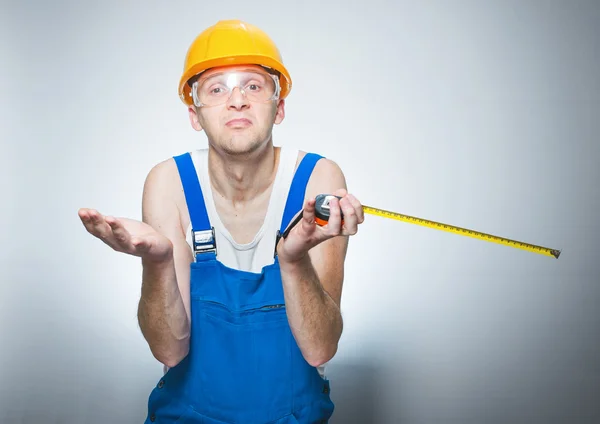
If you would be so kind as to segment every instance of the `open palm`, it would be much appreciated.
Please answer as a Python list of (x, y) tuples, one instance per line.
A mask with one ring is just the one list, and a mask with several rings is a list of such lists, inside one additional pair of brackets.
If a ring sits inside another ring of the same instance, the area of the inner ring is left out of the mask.
[(172, 244), (168, 238), (159, 233), (151, 226), (143, 222), (127, 218), (118, 218), (110, 216), (105, 216), (93, 209), (83, 208), (78, 211), (80, 219), (88, 232), (101, 240), (115, 250), (121, 252), (140, 257), (154, 261), (160, 261), (169, 257), (173, 249)]

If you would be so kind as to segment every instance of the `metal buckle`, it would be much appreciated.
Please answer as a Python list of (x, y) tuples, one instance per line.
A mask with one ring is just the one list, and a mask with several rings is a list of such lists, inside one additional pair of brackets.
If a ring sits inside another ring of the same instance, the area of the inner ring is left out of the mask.
[(212, 252), (216, 253), (216, 240), (214, 227), (211, 227), (211, 230), (194, 231), (192, 228), (192, 241), (194, 250), (194, 254), (197, 255), (201, 253)]

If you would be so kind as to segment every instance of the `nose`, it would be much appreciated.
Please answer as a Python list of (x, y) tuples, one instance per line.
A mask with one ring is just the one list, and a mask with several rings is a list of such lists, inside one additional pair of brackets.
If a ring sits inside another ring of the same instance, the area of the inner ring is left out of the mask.
[(228, 106), (237, 109), (241, 109), (248, 106), (249, 103), (244, 93), (240, 87), (234, 87), (228, 100)]

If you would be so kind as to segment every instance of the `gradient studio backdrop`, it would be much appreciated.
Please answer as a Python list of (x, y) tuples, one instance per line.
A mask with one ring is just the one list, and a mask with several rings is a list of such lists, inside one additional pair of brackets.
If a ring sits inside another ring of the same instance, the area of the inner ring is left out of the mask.
[(345, 329), (338, 354), (327, 368), (337, 409), (333, 423), (469, 424), (524, 423), (600, 423), (600, 265), (596, 248), (599, 234), (600, 34), (600, 4), (592, 1), (328, 2), (310, 0), (302, 2), (238, 1), (221, 2), (3, 2), (0, 17), (2, 169), (2, 281), (0, 289), (1, 423), (143, 423), (148, 395), (161, 374), (161, 365), (153, 358), (136, 324), (136, 310), (141, 281), (139, 259), (116, 253), (86, 233), (76, 214), (79, 207), (96, 207), (103, 213), (139, 218), (143, 182), (150, 167), (167, 157), (207, 145), (204, 134), (193, 132), (176, 90), (187, 46), (200, 31), (220, 19), (241, 18), (262, 27), (276, 40), (294, 79), (285, 121), (274, 130), (275, 143), (319, 152), (337, 161), (346, 172), (349, 187), (363, 203), (563, 250), (557, 259), (369, 215), (349, 248), (343, 303)]

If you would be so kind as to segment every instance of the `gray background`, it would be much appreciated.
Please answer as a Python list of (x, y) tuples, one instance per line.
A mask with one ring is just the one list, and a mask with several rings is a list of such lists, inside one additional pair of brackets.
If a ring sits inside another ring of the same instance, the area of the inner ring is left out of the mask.
[(345, 171), (350, 189), (366, 204), (563, 250), (560, 260), (405, 223), (369, 216), (350, 244), (343, 300), (345, 330), (338, 354), (327, 368), (337, 409), (333, 423), (545, 423), (600, 423), (600, 265), (598, 261), (600, 153), (600, 4), (596, 1), (400, 1), (288, 2), (239, 0), (223, 2), (3, 2), (0, 17), (0, 104), (2, 223), (0, 306), (0, 423), (142, 423), (148, 394), (162, 372), (139, 332), (135, 316), (140, 287), (140, 261), (114, 252), (86, 233), (77, 216), (78, 207), (95, 207), (104, 213), (139, 218), (142, 184), (149, 169), (164, 158), (207, 145), (204, 135), (193, 132), (176, 90), (187, 46), (200, 31), (220, 19), (241, 18), (262, 27), (276, 40), (294, 80), (285, 121), (274, 130), (275, 143), (318, 152), (335, 160)]

